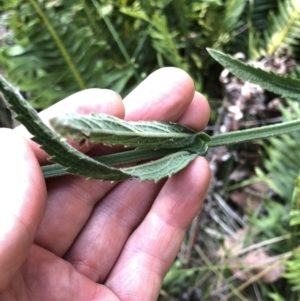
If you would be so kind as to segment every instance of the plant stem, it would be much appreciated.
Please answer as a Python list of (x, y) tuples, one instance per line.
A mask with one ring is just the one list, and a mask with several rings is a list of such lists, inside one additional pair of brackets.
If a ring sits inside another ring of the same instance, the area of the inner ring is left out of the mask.
[[(300, 130), (300, 119), (297, 120), (285, 122), (278, 124), (243, 130), (222, 134), (211, 137), (211, 140), (208, 144), (209, 147), (215, 147), (217, 146), (235, 144), (245, 142), (252, 140), (260, 139), (282, 134), (285, 134), (295, 130)], [(111, 166), (152, 159), (158, 158), (164, 156), (183, 150), (182, 148), (172, 148), (168, 149), (136, 149), (123, 152), (100, 156), (93, 158), (99, 162)], [(60, 176), (69, 174), (64, 167), (58, 164), (53, 164), (51, 165), (43, 166), (42, 169), (45, 178)]]
[(265, 126), (257, 128), (253, 128), (244, 130), (236, 131), (222, 134), (211, 137), (211, 141), (208, 144), (209, 147), (223, 146), (227, 145), (240, 143), (274, 136), (288, 133), (296, 130), (300, 130), (300, 119), (284, 122), (278, 124)]
[[(136, 149), (123, 152), (110, 154), (101, 156), (95, 157), (93, 159), (109, 166), (119, 165), (121, 164), (135, 162), (143, 160), (153, 159), (168, 155), (181, 150), (179, 149), (169, 149), (160, 149), (154, 150), (140, 149)], [(47, 178), (65, 175), (70, 173), (60, 164), (52, 164), (50, 165), (42, 166), (42, 170), (45, 178)]]

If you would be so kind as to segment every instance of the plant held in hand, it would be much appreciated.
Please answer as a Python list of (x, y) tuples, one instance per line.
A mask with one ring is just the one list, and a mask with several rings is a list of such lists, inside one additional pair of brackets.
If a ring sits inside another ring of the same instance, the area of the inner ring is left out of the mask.
[[(102, 180), (118, 181), (133, 177), (143, 180), (152, 180), (156, 182), (179, 171), (185, 167), (198, 156), (204, 156), (209, 147), (239, 143), (281, 134), (300, 129), (300, 120), (290, 121), (268, 126), (222, 134), (211, 137), (202, 132), (198, 132), (175, 123), (151, 121), (129, 122), (103, 114), (96, 114), (89, 116), (85, 116), (73, 114), (54, 118), (50, 121), (53, 127), (61, 136), (81, 141), (99, 142), (111, 145), (123, 145), (132, 149), (122, 152), (94, 158), (89, 157), (77, 151), (61, 140), (59, 136), (44, 125), (36, 112), (11, 85), (6, 82), (4, 78), (0, 77), (0, 90), (17, 115), (17, 119), (24, 125), (33, 136), (33, 140), (38, 143), (51, 156), (49, 160), (58, 164), (44, 166), (43, 170), (45, 177), (57, 176), (69, 173)], [(266, 89), (287, 97), (296, 98), (300, 97), (300, 81), (290, 77), (284, 77), (249, 66), (229, 56), (217, 51), (209, 49), (209, 53), (219, 62), (237, 76), (244, 80), (259, 84)], [(131, 167), (121, 168), (113, 167), (120, 164), (142, 161), (148, 159), (147, 163), (138, 164)]]

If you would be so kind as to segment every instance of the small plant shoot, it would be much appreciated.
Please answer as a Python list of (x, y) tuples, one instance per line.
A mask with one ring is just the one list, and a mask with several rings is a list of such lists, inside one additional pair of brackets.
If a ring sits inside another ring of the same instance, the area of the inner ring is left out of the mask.
[[(106, 181), (119, 181), (133, 177), (141, 181), (148, 180), (158, 181), (163, 178), (171, 176), (184, 168), (198, 156), (204, 156), (210, 147), (240, 143), (252, 140), (265, 138), (286, 133), (300, 129), (300, 119), (273, 125), (222, 134), (210, 137), (205, 132), (197, 132), (192, 129), (175, 123), (167, 122), (149, 121), (129, 122), (104, 114), (95, 114), (88, 116), (84, 116), (76, 114), (55, 117), (49, 121), (56, 132), (51, 131), (42, 121), (34, 109), (4, 78), (0, 76), (0, 90), (13, 111), (17, 114), (17, 118), (33, 136), (33, 140), (50, 155), (49, 161), (56, 163), (42, 167), (45, 178), (59, 176), (67, 174), (73, 174)], [(286, 97), (295, 98), (300, 98), (300, 81), (294, 78), (281, 76), (252, 67), (218, 51), (207, 49), (211, 56), (230, 71), (245, 81), (249, 81), (260, 85), (265, 89)], [(62, 141), (60, 137), (69, 138), (80, 141), (90, 141), (94, 143), (102, 143), (108, 145), (125, 145), (125, 150), (121, 152), (92, 158), (81, 153)], [(135, 163), (130, 167), (121, 168), (116, 166), (128, 163)]]

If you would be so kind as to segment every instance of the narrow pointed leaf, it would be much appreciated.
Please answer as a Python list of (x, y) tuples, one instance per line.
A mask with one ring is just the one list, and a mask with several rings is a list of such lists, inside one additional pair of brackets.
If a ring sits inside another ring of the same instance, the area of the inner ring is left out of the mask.
[(60, 141), (59, 137), (44, 124), (36, 112), (27, 101), (24, 100), (20, 93), (7, 83), (4, 78), (0, 75), (0, 90), (11, 107), (17, 115), (16, 119), (18, 119), (27, 129), (33, 136), (32, 140), (40, 144), (42, 149), (43, 149), (51, 156), (49, 160), (60, 164), (65, 167), (69, 173), (77, 174), (91, 178), (95, 178), (105, 180), (116, 181), (125, 179), (131, 177), (120, 170), (107, 166), (77, 151), (66, 143)]
[(277, 94), (285, 97), (296, 98), (300, 99), (300, 80), (293, 78), (289, 76), (283, 76), (276, 74), (272, 72), (267, 72), (261, 69), (253, 67), (244, 63), (239, 60), (235, 59), (230, 56), (218, 51), (211, 49), (207, 49), (210, 55), (218, 62), (232, 73), (244, 81), (248, 81), (252, 83), (256, 84), (267, 90)]
[[(95, 143), (100, 142), (111, 145), (124, 145), (128, 147), (147, 148), (157, 149), (160, 148), (179, 148), (192, 145), (200, 134), (191, 129), (171, 122), (142, 121), (136, 122), (127, 122), (121, 119), (111, 116), (103, 114), (95, 114), (87, 116), (76, 114), (69, 114), (61, 117), (56, 117), (50, 120), (51, 125), (61, 136), (70, 138), (76, 140), (81, 140), (86, 139)], [(204, 135), (210, 140), (208, 135), (202, 133), (201, 138)]]

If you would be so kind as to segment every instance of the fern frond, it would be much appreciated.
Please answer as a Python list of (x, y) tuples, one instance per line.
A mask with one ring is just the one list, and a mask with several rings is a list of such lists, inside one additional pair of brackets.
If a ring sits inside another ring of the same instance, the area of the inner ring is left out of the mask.
[(247, 1), (247, 4), (244, 9), (240, 19), (241, 23), (239, 32), (233, 42), (233, 47), (235, 50), (235, 52), (240, 51), (246, 54), (249, 59), (254, 59), (260, 56), (259, 49), (265, 46), (264, 42), (263, 33), (266, 27), (266, 20), (268, 19), (270, 12), (277, 12), (278, 5), (277, 1), (271, 0), (256, 0), (252, 1)]
[(299, 249), (298, 249), (293, 252), (293, 258), (289, 259), (291, 260), (286, 261), (286, 268), (287, 268), (286, 272), (284, 276), (288, 281), (290, 283), (293, 285), (293, 290), (295, 291), (299, 291), (300, 289), (299, 279), (300, 277), (300, 253)]
[(48, 17), (47, 17), (36, 0), (29, 0), (31, 4), (34, 8), (35, 10), (42, 20), (45, 26), (53, 38), (57, 45), (70, 70), (74, 77), (77, 82), (80, 89), (84, 89), (87, 87), (86, 86), (74, 63), (72, 58), (70, 54), (67, 50), (62, 40), (55, 29), (49, 21)]
[(187, 68), (184, 64), (182, 58), (179, 54), (176, 44), (174, 40), (177, 34), (169, 31), (167, 18), (156, 13), (151, 20), (152, 27), (149, 32), (152, 39), (153, 46), (156, 50), (159, 53), (163, 56), (166, 61), (177, 67), (187, 70)]
[[(300, 155), (299, 151), (300, 147), (300, 141), (298, 135), (294, 133), (290, 133), (287, 135), (283, 135), (280, 137), (276, 137), (269, 139), (269, 145), (265, 144), (264, 146), (267, 156), (263, 163), (268, 173), (263, 173), (262, 171), (258, 171), (260, 178), (264, 181), (280, 196), (287, 202), (291, 202), (294, 191), (295, 182), (298, 176), (298, 172), (300, 169)], [(289, 102), (289, 108), (282, 108), (282, 112), (285, 120), (291, 120), (296, 118), (300, 118), (300, 110), (298, 106), (298, 102)]]
[[(0, 51), (0, 60), (5, 66), (7, 77), (22, 90), (30, 93), (33, 105), (38, 108), (44, 108), (69, 95), (78, 91), (79, 89), (97, 87), (113, 89), (120, 93), (135, 74), (135, 66), (132, 62), (126, 61), (120, 57), (114, 49), (110, 49), (113, 44), (107, 37), (108, 33), (102, 30), (105, 25), (94, 11), (90, 0), (82, 1), (89, 6), (88, 12), (82, 4), (66, 0), (50, 3), (40, 2), (41, 10), (24, 0), (20, 0), (15, 12), (10, 18), (10, 25), (14, 32), (14, 39), (15, 45), (3, 47)], [(87, 13), (94, 14), (93, 25), (98, 24), (98, 28), (93, 27), (87, 17)], [(35, 5), (37, 0), (31, 0)], [(120, 72), (116, 77), (116, 71)]]
[(293, 46), (300, 46), (300, 35), (299, 31), (300, 25), (300, 2), (297, 0), (287, 0), (283, 2), (279, 2), (278, 9), (278, 13), (271, 13), (269, 21), (269, 25), (265, 31), (265, 37), (266, 45), (264, 49), (261, 49), (261, 53), (269, 55), (273, 55), (279, 48), (293, 48)]

